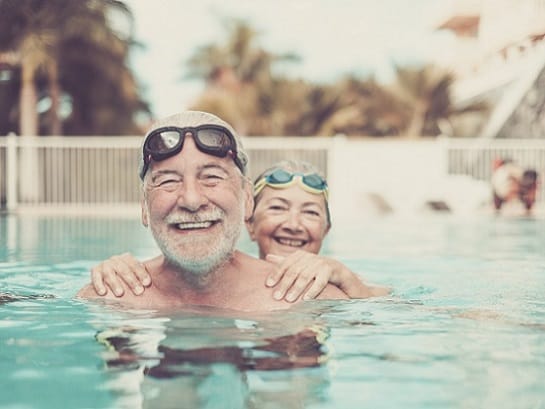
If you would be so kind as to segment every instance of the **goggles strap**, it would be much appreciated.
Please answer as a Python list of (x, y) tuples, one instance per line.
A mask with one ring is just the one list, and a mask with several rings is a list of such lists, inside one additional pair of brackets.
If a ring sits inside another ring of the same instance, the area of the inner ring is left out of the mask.
[(267, 177), (264, 177), (257, 181), (254, 186), (254, 197), (258, 195), (264, 188), (266, 186), (270, 186), (271, 188), (280, 189), (287, 188), (295, 183), (299, 183), (300, 186), (306, 191), (313, 194), (323, 194), (326, 201), (328, 201), (328, 190), (327, 185), (322, 189), (315, 188), (306, 184), (303, 179), (303, 175), (294, 175), (289, 181), (285, 182), (274, 183), (267, 180)]

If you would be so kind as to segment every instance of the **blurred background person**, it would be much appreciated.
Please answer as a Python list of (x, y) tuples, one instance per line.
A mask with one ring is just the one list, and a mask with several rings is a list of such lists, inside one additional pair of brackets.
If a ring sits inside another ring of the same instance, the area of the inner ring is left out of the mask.
[(493, 173), (491, 179), (494, 209), (499, 212), (504, 204), (513, 202), (518, 200), (519, 194), (519, 185), (523, 172), (522, 168), (514, 163), (511, 159), (506, 158), (496, 160), (493, 165)]
[(494, 207), (496, 212), (500, 212), (505, 207), (509, 207), (508, 214), (518, 214), (523, 213), (530, 214), (536, 201), (538, 182), (538, 174), (536, 170), (532, 169), (525, 169), (508, 158), (495, 160), (493, 164), (493, 172), (491, 180)]
[(523, 203), (528, 213), (530, 213), (536, 201), (537, 189), (539, 183), (539, 179), (537, 171), (533, 169), (526, 169), (523, 173), (520, 183), (519, 190), (519, 198)]

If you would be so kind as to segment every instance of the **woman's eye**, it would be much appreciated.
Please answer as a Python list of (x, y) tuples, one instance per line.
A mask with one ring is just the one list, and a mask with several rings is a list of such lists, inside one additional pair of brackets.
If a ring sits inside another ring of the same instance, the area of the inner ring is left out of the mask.
[(310, 210), (305, 210), (304, 213), (311, 216), (319, 217), (321, 215), (318, 211)]
[(283, 211), (287, 210), (287, 208), (283, 206), (277, 205), (270, 205), (269, 208), (270, 210), (279, 211)]

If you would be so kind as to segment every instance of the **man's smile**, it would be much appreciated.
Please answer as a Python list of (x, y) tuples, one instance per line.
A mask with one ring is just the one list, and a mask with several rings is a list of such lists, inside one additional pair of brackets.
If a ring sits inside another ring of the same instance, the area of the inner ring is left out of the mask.
[(222, 222), (223, 216), (219, 210), (214, 210), (205, 213), (197, 214), (183, 214), (169, 215), (165, 221), (169, 226), (178, 230), (179, 231), (200, 231), (206, 230)]
[(180, 230), (191, 230), (202, 229), (206, 229), (210, 227), (218, 221), (203, 221), (199, 222), (187, 222), (176, 224), (174, 226)]

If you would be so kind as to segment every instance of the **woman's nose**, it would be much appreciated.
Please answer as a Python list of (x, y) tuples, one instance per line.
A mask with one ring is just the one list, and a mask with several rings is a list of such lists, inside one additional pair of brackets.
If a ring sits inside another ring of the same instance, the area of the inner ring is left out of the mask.
[(292, 231), (298, 231), (302, 230), (300, 214), (298, 211), (292, 210), (287, 213), (286, 218), (283, 225), (285, 229), (286, 228)]

